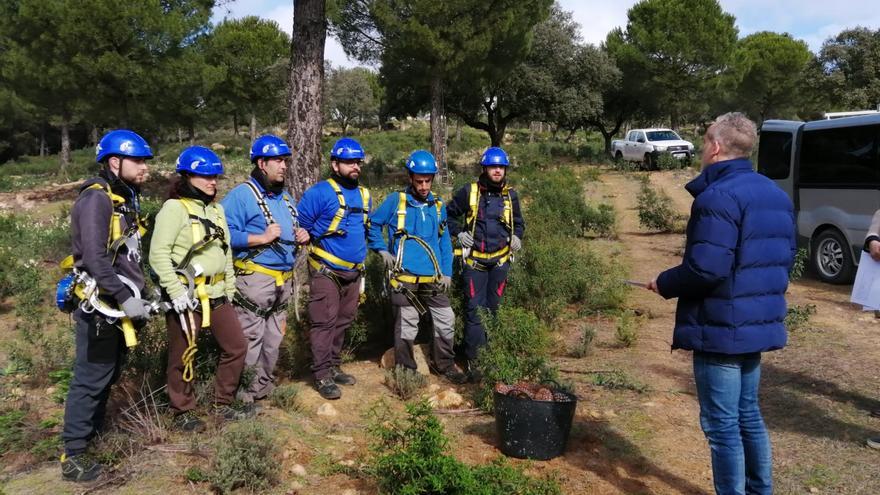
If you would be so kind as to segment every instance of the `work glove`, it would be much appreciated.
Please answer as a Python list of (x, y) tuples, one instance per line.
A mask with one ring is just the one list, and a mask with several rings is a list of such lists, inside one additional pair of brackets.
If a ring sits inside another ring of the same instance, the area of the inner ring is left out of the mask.
[(386, 269), (393, 269), (396, 263), (396, 257), (389, 252), (384, 250), (378, 252), (382, 258), (384, 265)]
[(190, 298), (186, 293), (173, 299), (171, 302), (173, 308), (177, 313), (182, 314), (191, 309), (192, 305), (192, 302)]
[(517, 236), (513, 235), (510, 242), (510, 247), (511, 251), (516, 252), (518, 252), (522, 247), (522, 243), (521, 239)]
[(126, 317), (133, 319), (148, 319), (150, 315), (149, 312), (149, 302), (139, 298), (131, 297), (121, 304), (121, 308)]
[(473, 236), (469, 232), (463, 231), (457, 235), (460, 245), (464, 248), (471, 248), (474, 243)]
[(438, 286), (444, 291), (448, 291), (452, 284), (452, 279), (448, 276), (443, 275), (438, 283)]

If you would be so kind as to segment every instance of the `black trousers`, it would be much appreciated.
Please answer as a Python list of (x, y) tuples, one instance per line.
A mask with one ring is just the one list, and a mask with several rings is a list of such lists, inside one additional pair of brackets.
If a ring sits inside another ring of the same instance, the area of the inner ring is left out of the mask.
[(121, 331), (117, 325), (107, 324), (100, 316), (84, 313), (78, 308), (74, 313), (76, 353), (72, 378), (65, 404), (64, 423), (62, 434), (65, 452), (69, 456), (84, 452), (90, 439), (103, 428), (106, 406), (112, 385), (118, 380), (127, 352)]

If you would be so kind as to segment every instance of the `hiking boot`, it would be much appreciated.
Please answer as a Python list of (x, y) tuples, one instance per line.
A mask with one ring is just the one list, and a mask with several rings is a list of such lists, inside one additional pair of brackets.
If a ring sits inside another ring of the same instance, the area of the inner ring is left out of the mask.
[(354, 376), (343, 372), (339, 367), (330, 367), (330, 376), (334, 383), (341, 385), (353, 385), (357, 383), (357, 381)]
[(62, 479), (67, 481), (82, 482), (94, 481), (103, 471), (104, 467), (92, 457), (84, 453), (70, 456), (65, 454), (61, 456), (61, 463)]
[(175, 415), (172, 421), (172, 428), (178, 431), (190, 433), (197, 432), (201, 432), (205, 430), (206, 426), (205, 422), (200, 419), (196, 414), (191, 411), (185, 411), (185, 412)]
[(880, 418), (880, 409), (877, 409), (870, 411), (870, 416), (876, 418)]
[(468, 380), (472, 383), (479, 384), (482, 380), (482, 373), (477, 365), (476, 361), (468, 361), (468, 367), (467, 376)]
[(316, 381), (315, 387), (321, 397), (327, 400), (335, 400), (341, 398), (341, 391), (337, 385), (333, 378), (328, 377)]
[(449, 382), (456, 385), (467, 383), (469, 378), (467, 375), (461, 372), (453, 365), (446, 369), (446, 370), (439, 373), (442, 376)]
[(256, 409), (253, 403), (245, 403), (235, 402), (230, 404), (214, 404), (212, 411), (213, 414), (224, 421), (235, 421), (252, 418), (256, 415)]
[(877, 449), (880, 450), (880, 437), (871, 437), (873, 438), (868, 438), (866, 442), (867, 446), (873, 449)]

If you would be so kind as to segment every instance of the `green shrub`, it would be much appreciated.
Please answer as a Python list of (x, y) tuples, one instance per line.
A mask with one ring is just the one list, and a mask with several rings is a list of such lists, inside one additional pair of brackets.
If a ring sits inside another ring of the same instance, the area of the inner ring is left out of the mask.
[(796, 253), (792, 268), (789, 274), (790, 281), (794, 281), (800, 279), (804, 274), (809, 257), (808, 249), (804, 248), (799, 248)]
[(807, 326), (812, 316), (816, 314), (817, 309), (814, 304), (808, 304), (804, 305), (796, 305), (792, 306), (787, 309), (787, 314), (784, 321), (786, 328), (790, 331), (796, 331)]
[(72, 367), (68, 367), (47, 373), (49, 378), (55, 385), (55, 390), (52, 394), (53, 401), (59, 404), (63, 404), (66, 399), (70, 383), (73, 377), (73, 372)]
[(216, 453), (210, 478), (212, 483), (220, 493), (228, 493), (238, 488), (243, 488), (256, 492), (261, 492), (278, 482), (279, 466), (277, 455), (278, 448), (274, 441), (274, 434), (270, 433), (262, 424), (252, 421), (238, 421), (227, 427), (217, 441)]
[(615, 330), (615, 337), (618, 344), (623, 347), (632, 347), (637, 341), (639, 336), (638, 319), (631, 311), (624, 311), (620, 316), (617, 322)]
[(686, 160), (675, 158), (669, 153), (661, 153), (657, 158), (655, 164), (659, 170), (676, 170), (686, 168), (691, 164), (691, 160)]
[(637, 207), (640, 224), (647, 229), (663, 232), (672, 232), (676, 230), (677, 224), (682, 218), (673, 209), (672, 199), (663, 191), (657, 191), (647, 183), (643, 183), (637, 198)]
[(432, 413), (426, 400), (406, 405), (407, 417), (402, 419), (391, 414), (386, 404), (372, 408), (368, 430), (372, 438), (371, 450), (374, 454), (370, 459), (366, 472), (376, 479), (381, 493), (408, 495), (428, 494), (443, 495), (554, 495), (562, 493), (557, 483), (551, 479), (534, 479), (524, 474), (522, 470), (506, 462), (503, 458), (485, 466), (467, 466), (448, 454), (449, 443), (441, 423)]
[(613, 390), (629, 390), (641, 393), (648, 390), (648, 386), (631, 377), (623, 371), (618, 370), (614, 370), (609, 372), (598, 372), (592, 375), (592, 383), (597, 386)]
[(476, 403), (485, 410), (491, 411), (493, 406), (493, 390), (496, 383), (512, 384), (521, 381), (535, 381), (556, 380), (558, 372), (548, 363), (550, 340), (547, 328), (534, 314), (522, 308), (506, 306), (502, 306), (495, 316), (483, 311), (481, 315), (487, 334), (491, 336), (486, 346), (481, 349), (478, 359), (478, 365), (483, 374), (482, 384), (477, 392)]
[(0, 455), (22, 448), (26, 436), (25, 432), (26, 424), (25, 418), (27, 412), (23, 410), (14, 410), (12, 411), (7, 411), (0, 415)]
[(286, 384), (276, 387), (269, 396), (271, 405), (283, 410), (288, 413), (294, 413), (298, 412), (302, 409), (302, 405), (299, 400), (300, 388), (294, 384)]
[(386, 386), (399, 397), (405, 401), (415, 396), (418, 392), (426, 387), (428, 383), (427, 377), (415, 370), (411, 370), (401, 366), (395, 366), (394, 368), (386, 370), (384, 380)]
[(581, 334), (571, 352), (572, 357), (582, 358), (588, 355), (592, 352), (593, 343), (597, 334), (596, 330), (592, 325), (586, 324), (581, 325)]

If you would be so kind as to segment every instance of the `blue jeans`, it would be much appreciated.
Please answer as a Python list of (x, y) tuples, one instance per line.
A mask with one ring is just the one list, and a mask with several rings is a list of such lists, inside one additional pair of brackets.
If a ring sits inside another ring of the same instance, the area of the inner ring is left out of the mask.
[(758, 404), (758, 393), (760, 378), (760, 353), (729, 355), (699, 352), (693, 353), (693, 364), (697, 393), (700, 406), (700, 423), (710, 445), (715, 490), (718, 495), (772, 494), (772, 467), (770, 441)]

